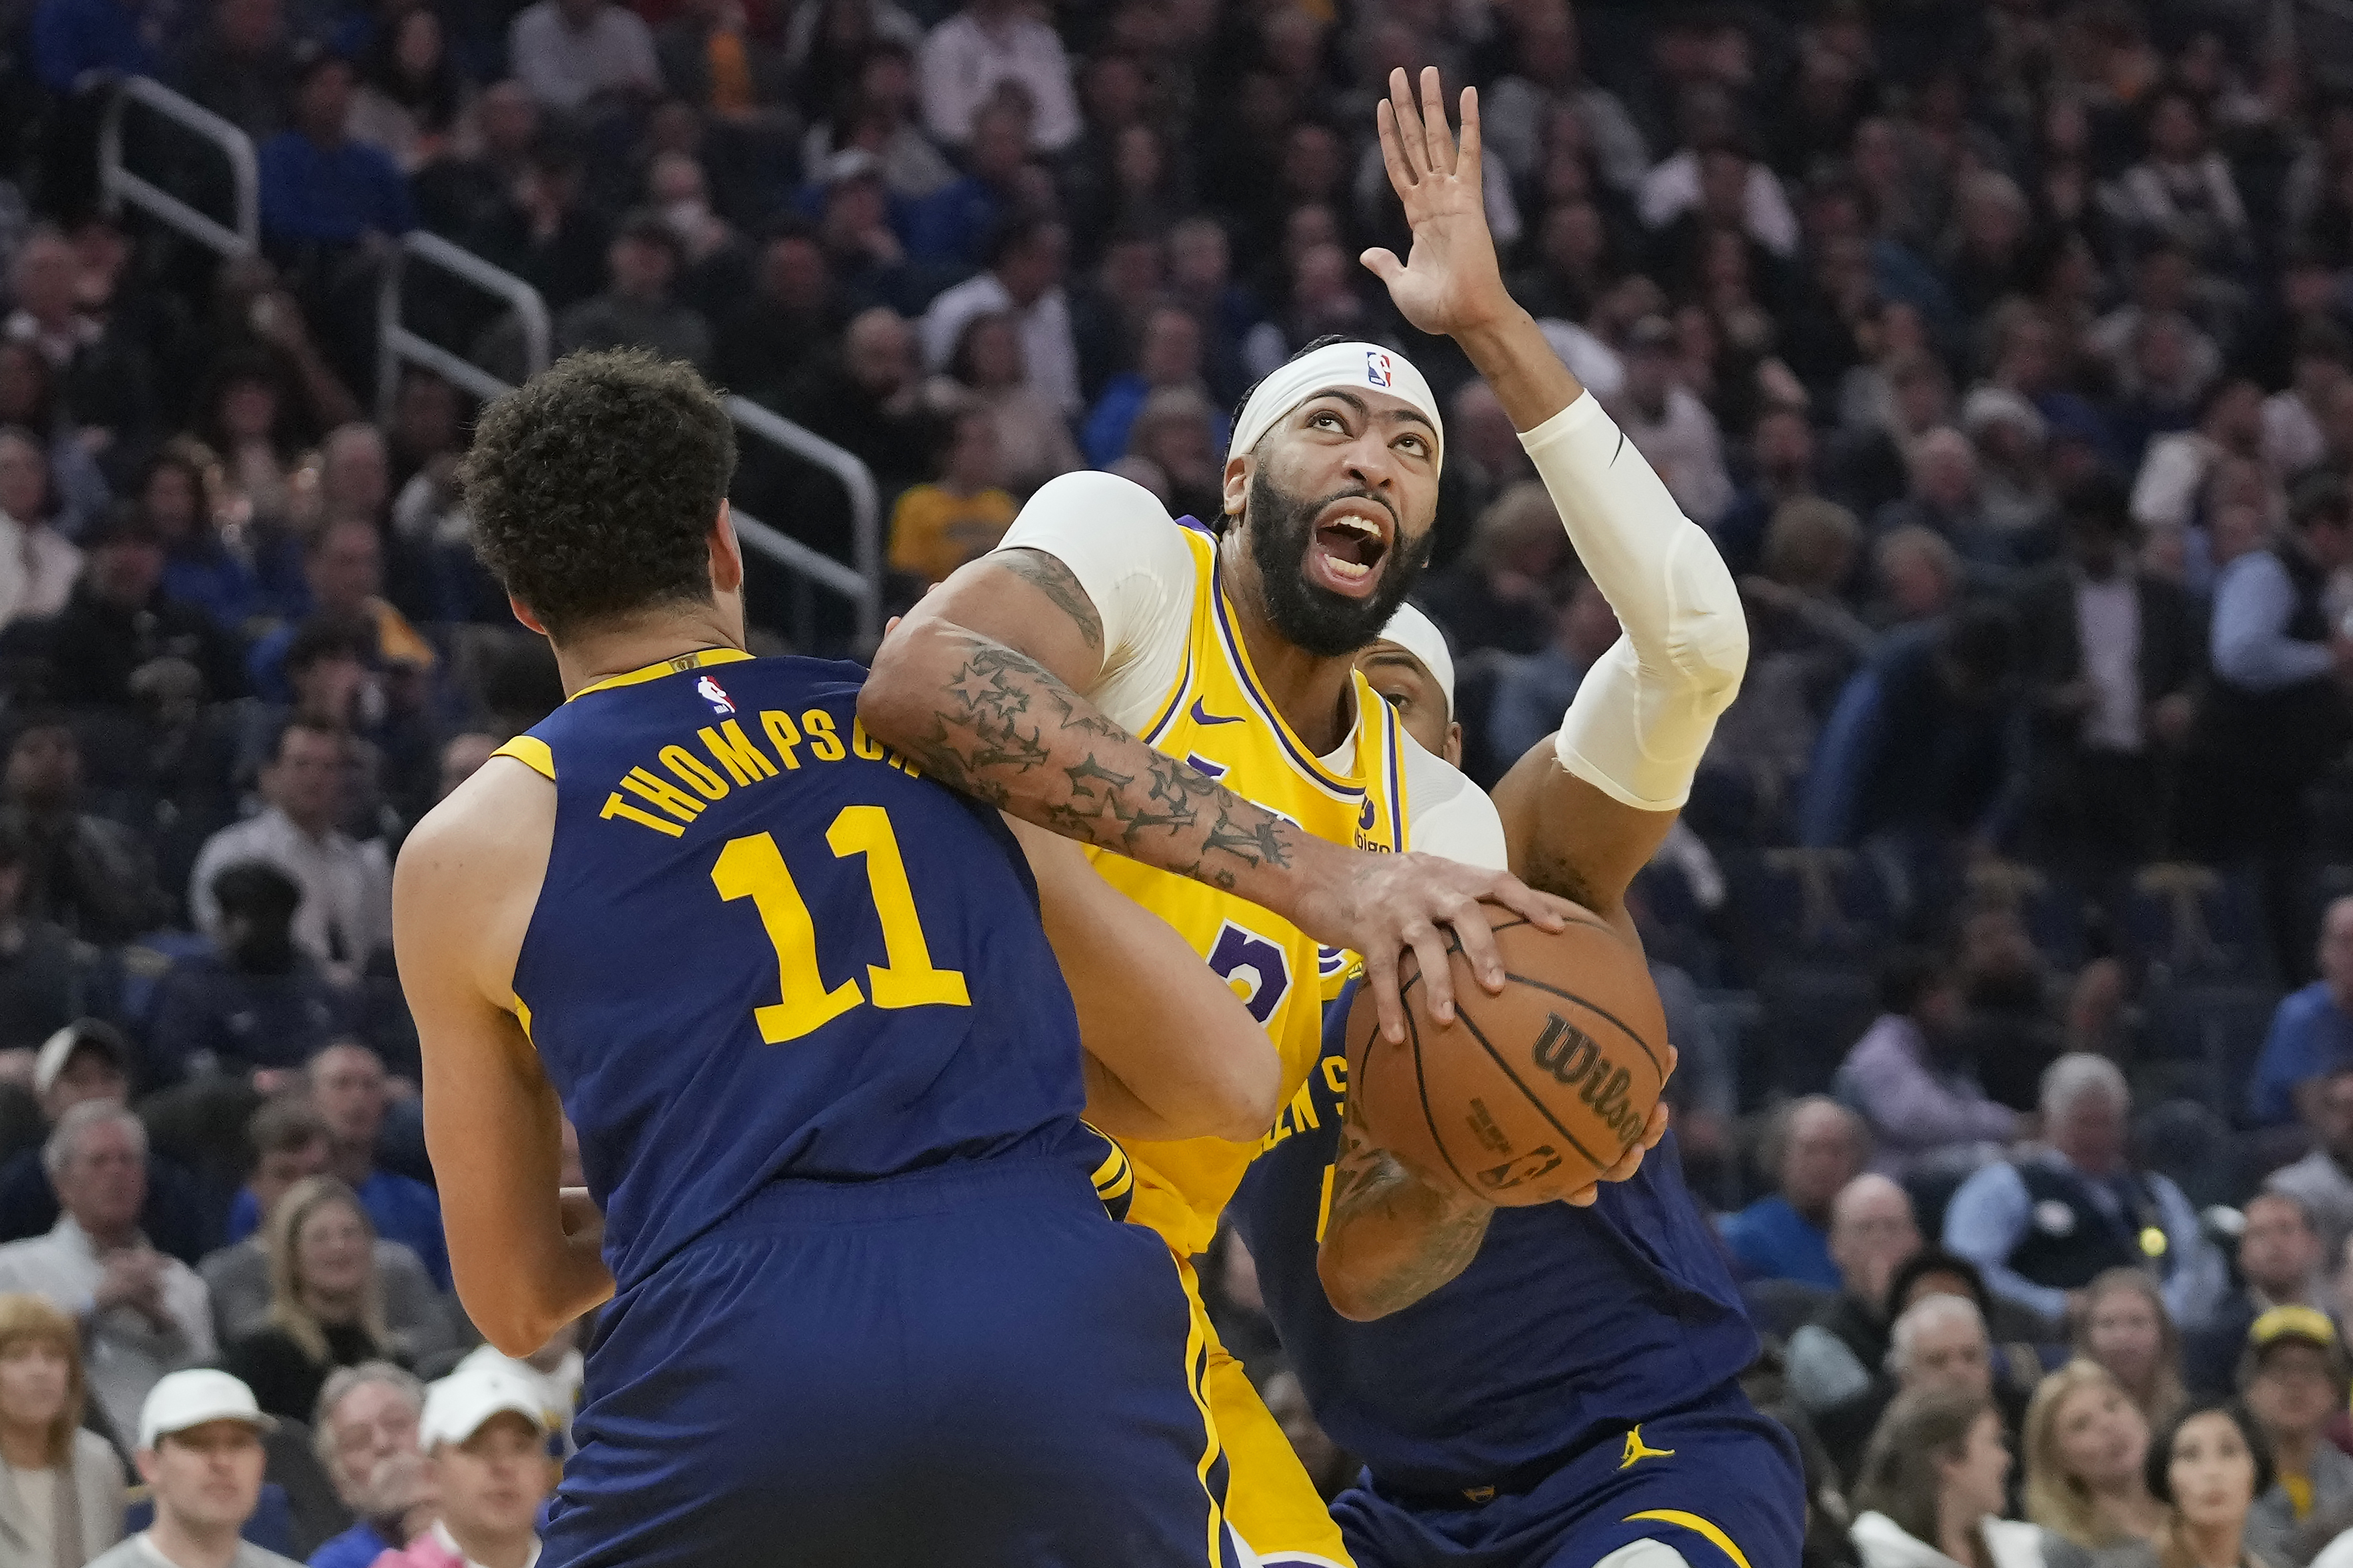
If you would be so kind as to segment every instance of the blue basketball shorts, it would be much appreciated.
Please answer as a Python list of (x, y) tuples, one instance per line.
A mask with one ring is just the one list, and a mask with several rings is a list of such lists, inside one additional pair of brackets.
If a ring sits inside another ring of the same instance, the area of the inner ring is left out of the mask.
[(1804, 1482), (1796, 1444), (1778, 1424), (1757, 1413), (1736, 1390), (1728, 1390), (1699, 1405), (1649, 1420), (1612, 1440), (1584, 1448), (1517, 1493), (1501, 1489), (1480, 1501), (1481, 1488), (1448, 1496), (1407, 1495), (1386, 1489), (1369, 1476), (1335, 1500), (1334, 1512), (1358, 1568), (1676, 1568), (1677, 1560), (1689, 1568), (1798, 1568), (1805, 1525)]
[(776, 1182), (610, 1303), (586, 1362), (585, 1398), (546, 1540), (543, 1568), (738, 1568), (749, 1563), (827, 1568), (1223, 1568), (1235, 1561), (1221, 1507), (1226, 1468), (1201, 1388), (1208, 1358), (1171, 1256), (1157, 1236), (1108, 1217), (1084, 1171), (1066, 1161), (1013, 1159), (955, 1164), (873, 1183)]

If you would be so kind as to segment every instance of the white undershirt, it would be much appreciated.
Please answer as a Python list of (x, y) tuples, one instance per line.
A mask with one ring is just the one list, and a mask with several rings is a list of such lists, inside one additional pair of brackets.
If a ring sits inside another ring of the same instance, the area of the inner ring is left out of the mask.
[(2105, 582), (2079, 579), (2075, 591), (2083, 668), (2096, 699), (2084, 721), (2083, 738), (2096, 748), (2136, 754), (2143, 749), (2139, 673), (2140, 631), (2137, 586), (2129, 576), (2120, 574)]
[[(1184, 668), (1196, 588), (1196, 558), (1182, 529), (1148, 490), (1117, 475), (1085, 470), (1054, 479), (1035, 491), (997, 548), (1029, 548), (1053, 556), (1069, 569), (1091, 600), (1103, 626), (1104, 661), (1101, 675), (1082, 691), (1110, 720), (1134, 733), (1149, 725)], [(1427, 752), (1408, 733), (1401, 747), (1409, 803), (1408, 847), (1489, 868), (1504, 868), (1507, 859), (1502, 824), (1492, 801), (1457, 769)], [(1354, 726), (1336, 750), (1320, 761), (1344, 776), (1355, 767)]]

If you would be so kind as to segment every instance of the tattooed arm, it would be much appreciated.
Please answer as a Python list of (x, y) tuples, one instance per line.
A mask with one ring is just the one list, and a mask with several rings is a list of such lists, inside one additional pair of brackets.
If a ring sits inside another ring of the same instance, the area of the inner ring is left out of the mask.
[(1363, 953), (1386, 1032), (1404, 1037), (1396, 970), (1401, 952), (1414, 949), (1430, 983), (1432, 1014), (1451, 1018), (1451, 989), (1443, 928), (1451, 926), (1482, 985), (1499, 991), (1504, 973), (1480, 900), (1491, 900), (1553, 930), (1562, 923), (1557, 901), (1534, 894), (1511, 875), (1415, 855), (1376, 855), (1320, 840), (1137, 739), (1082, 695), (1104, 676), (1107, 650), (1103, 621), (1073, 573), (1042, 550), (1003, 549), (965, 566), (913, 608), (879, 650), (859, 703), (867, 732), (913, 756), (940, 780), (1053, 832), (1227, 889), (1281, 914), (1320, 942)]
[(1102, 668), (1103, 623), (1075, 576), (1059, 560), (1034, 549), (999, 551), (965, 568), (915, 608), (878, 654), (859, 710), (869, 733), (912, 753), (942, 781), (1057, 833), (1233, 890), (1262, 871), (1293, 870), (1315, 842), (1285, 821), (1220, 787), (1199, 772), (1149, 748), (1079, 694)]
[(1477, 1255), (1494, 1211), (1492, 1206), (1430, 1184), (1377, 1144), (1358, 1119), (1353, 1094), (1342, 1119), (1339, 1150), (1334, 1163), (1329, 1212), (1318, 1256), (1318, 1271), (1328, 1300), (1341, 1316), (1362, 1322), (1409, 1307), (1461, 1273)]

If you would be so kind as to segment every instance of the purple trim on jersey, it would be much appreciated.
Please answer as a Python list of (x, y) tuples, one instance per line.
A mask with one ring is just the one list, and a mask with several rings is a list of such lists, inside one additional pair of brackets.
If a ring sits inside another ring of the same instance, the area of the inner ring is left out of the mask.
[(1188, 626), (1186, 641), (1186, 657), (1182, 672), (1168, 704), (1139, 738), (1148, 744), (1155, 742), (1183, 709), (1187, 692), (1191, 689), (1194, 669)]
[(1293, 740), (1271, 702), (1258, 688), (1237, 631), (1232, 626), (1223, 588), (1221, 566), (1213, 556), (1212, 593), (1219, 630), (1240, 686), (1293, 762), (1319, 784), (1346, 798), (1363, 798), (1365, 788), (1333, 777), (1317, 759), (1306, 754)]
[(1400, 854), (1408, 849), (1403, 802), (1402, 725), (1394, 708), (1383, 700), (1380, 704), (1386, 727), (1384, 751), (1388, 760), (1389, 808), (1392, 845)]

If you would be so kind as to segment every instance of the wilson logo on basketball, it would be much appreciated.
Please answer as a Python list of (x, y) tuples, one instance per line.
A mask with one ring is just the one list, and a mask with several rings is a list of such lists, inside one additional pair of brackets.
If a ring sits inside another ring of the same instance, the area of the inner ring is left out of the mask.
[(1634, 1110), (1627, 1096), (1632, 1080), (1629, 1071), (1612, 1061), (1591, 1037), (1552, 1012), (1544, 1029), (1531, 1049), (1534, 1062), (1565, 1086), (1577, 1090), (1579, 1099), (1616, 1135), (1622, 1149), (1642, 1131), (1645, 1117)]

